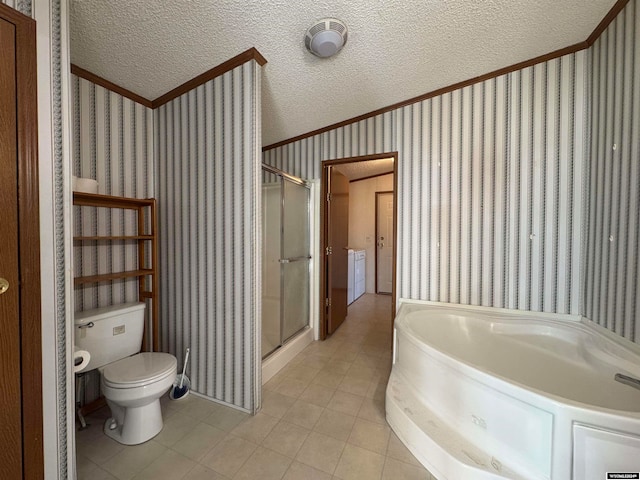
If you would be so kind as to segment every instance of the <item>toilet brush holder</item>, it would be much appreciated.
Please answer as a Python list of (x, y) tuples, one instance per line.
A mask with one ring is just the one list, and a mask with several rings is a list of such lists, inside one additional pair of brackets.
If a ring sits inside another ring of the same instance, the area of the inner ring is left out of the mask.
[(186, 352), (185, 360), (183, 366), (182, 373), (178, 375), (171, 390), (169, 397), (174, 400), (178, 400), (187, 396), (189, 392), (190, 386), (190, 382), (188, 378), (185, 373), (189, 358), (190, 349), (187, 347)]
[[(174, 382), (169, 394), (169, 398), (173, 400), (180, 400), (188, 396), (190, 388), (190, 380), (186, 375), (182, 374), (178, 374)], [(182, 380), (182, 389), (178, 388)], [(185, 392), (181, 394), (181, 392)]]

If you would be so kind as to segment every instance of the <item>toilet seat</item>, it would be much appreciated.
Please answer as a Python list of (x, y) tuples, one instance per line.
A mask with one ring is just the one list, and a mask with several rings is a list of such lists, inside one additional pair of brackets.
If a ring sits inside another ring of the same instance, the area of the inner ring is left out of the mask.
[(175, 375), (177, 361), (174, 356), (166, 353), (154, 352), (144, 352), (117, 361), (105, 366), (102, 372), (102, 379), (105, 385), (112, 388), (121, 389), (128, 389), (140, 387), (161, 381), (167, 377)]

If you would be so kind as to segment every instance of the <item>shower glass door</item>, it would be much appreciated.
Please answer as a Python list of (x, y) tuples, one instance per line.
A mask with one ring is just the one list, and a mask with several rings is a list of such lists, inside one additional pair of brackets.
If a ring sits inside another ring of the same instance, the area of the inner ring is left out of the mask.
[(310, 251), (309, 214), (310, 190), (306, 182), (269, 167), (262, 166), (269, 173), (264, 175), (268, 183), (263, 183), (263, 269), (262, 354), (263, 358), (271, 354), (297, 333), (309, 326), (310, 278)]
[(281, 253), (280, 241), (281, 233), (281, 218), (282, 188), (281, 181), (263, 185), (262, 189), (263, 197), (263, 237), (262, 241), (263, 255), (262, 284), (262, 351), (264, 356), (277, 349), (281, 343), (281, 266), (279, 261)]
[(305, 186), (285, 180), (283, 184), (283, 217), (282, 228), (283, 232), (282, 251), (282, 309), (283, 317), (282, 326), (283, 342), (309, 324), (309, 277), (310, 253), (309, 228), (309, 189)]

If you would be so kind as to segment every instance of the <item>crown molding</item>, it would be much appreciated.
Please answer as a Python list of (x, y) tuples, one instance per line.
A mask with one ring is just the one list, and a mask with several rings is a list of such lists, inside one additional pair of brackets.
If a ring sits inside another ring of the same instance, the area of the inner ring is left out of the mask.
[[(263, 147), (261, 151), (267, 151), (345, 126), (416, 103), (456, 90), (563, 56), (583, 50), (592, 46), (621, 11), (628, 4), (629, 0), (618, 0), (609, 11), (585, 41), (521, 62), (475, 77), (357, 116)], [(71, 64), (71, 73), (94, 83), (150, 108), (157, 108), (171, 101), (189, 91), (249, 61), (254, 60), (263, 67), (268, 61), (253, 47), (186, 82), (154, 100), (147, 99), (90, 72), (74, 64)]]
[(145, 98), (112, 82), (90, 72), (74, 64), (71, 64), (71, 73), (81, 78), (83, 78), (97, 85), (121, 95), (149, 108), (152, 108), (152, 101)]
[(589, 48), (591, 47), (604, 31), (624, 8), (630, 0), (618, 0), (609, 11), (587, 39), (586, 42)]
[(112, 82), (90, 72), (74, 64), (71, 64), (71, 73), (77, 76), (85, 79), (132, 100), (148, 108), (154, 109), (165, 104), (187, 92), (249, 61), (254, 60), (262, 67), (268, 62), (260, 53), (257, 49), (252, 47), (244, 52), (203, 73), (153, 100), (145, 98)]
[(217, 77), (222, 75), (247, 62), (254, 60), (261, 66), (264, 66), (267, 62), (265, 58), (253, 47), (248, 50), (203, 73), (179, 86), (152, 101), (153, 107), (155, 109), (169, 102), (195, 88)]
[(544, 62), (589, 48), (600, 36), (627, 4), (630, 0), (618, 0), (586, 40), (570, 46), (521, 62), (475, 77), (391, 105), (333, 124), (263, 147), (262, 152), (267, 151), (345, 126), (416, 103), (438, 96), (481, 82)]

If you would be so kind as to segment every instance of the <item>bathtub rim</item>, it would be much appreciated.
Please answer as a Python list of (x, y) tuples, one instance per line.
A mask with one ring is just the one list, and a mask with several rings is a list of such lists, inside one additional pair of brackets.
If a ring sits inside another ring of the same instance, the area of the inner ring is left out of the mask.
[(402, 307), (406, 305), (417, 305), (452, 308), (473, 312), (492, 313), (504, 314), (516, 317), (542, 318), (548, 320), (552, 320), (577, 324), (581, 324), (601, 335), (621, 347), (629, 351), (633, 354), (640, 356), (640, 344), (635, 343), (628, 339), (617, 334), (586, 317), (580, 315), (555, 313), (503, 308), (471, 305), (410, 299), (402, 297), (398, 301), (398, 306), (394, 321), (394, 328), (395, 330), (396, 321), (402, 313)]
[[(613, 419), (628, 418), (640, 423), (640, 411), (613, 409), (578, 401), (535, 388), (500, 375), (478, 365), (467, 362), (455, 356), (450, 355), (429, 344), (424, 342), (411, 331), (402, 330), (404, 337), (427, 355), (450, 368), (456, 369), (465, 376), (474, 381), (482, 383), (496, 390), (504, 392), (511, 388), (515, 389), (518, 395), (511, 395), (533, 405), (541, 401), (549, 402), (556, 408), (571, 407), (580, 411), (592, 413)], [(595, 331), (596, 334), (601, 334), (622, 348), (628, 350), (633, 354), (640, 356), (640, 346), (606, 329), (583, 317), (575, 315), (557, 314), (506, 309), (502, 308), (463, 305), (448, 303), (412, 300), (402, 298), (394, 321), (393, 344), (393, 366), (396, 362), (398, 320), (405, 320), (402, 316), (405, 311), (402, 307), (406, 305), (416, 305), (440, 307), (444, 307), (473, 312), (494, 313), (506, 314), (511, 316), (531, 318), (541, 316), (546, 320), (553, 320), (566, 321)]]

